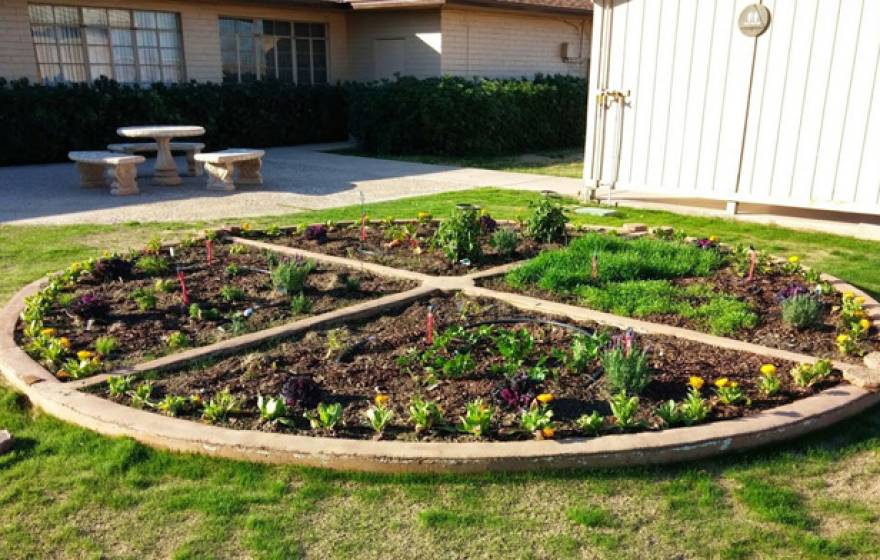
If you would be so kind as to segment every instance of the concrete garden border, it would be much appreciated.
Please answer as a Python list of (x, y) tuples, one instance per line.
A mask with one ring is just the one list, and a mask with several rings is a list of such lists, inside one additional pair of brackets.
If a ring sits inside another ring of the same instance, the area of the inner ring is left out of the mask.
[[(272, 463), (284, 463), (371, 472), (451, 472), (518, 471), (550, 468), (599, 467), (668, 463), (705, 458), (727, 452), (748, 449), (790, 439), (828, 426), (861, 412), (880, 401), (880, 370), (872, 354), (863, 366), (835, 361), (849, 384), (844, 383), (807, 398), (741, 418), (661, 431), (559, 440), (503, 442), (412, 442), (357, 440), (294, 435), (222, 428), (134, 409), (81, 390), (106, 381), (107, 374), (63, 384), (16, 345), (14, 338), (15, 327), (26, 297), (33, 294), (46, 282), (44, 278), (25, 287), (0, 311), (0, 373), (38, 407), (55, 417), (106, 435), (130, 437), (156, 448)], [(272, 339), (342, 322), (377, 315), (390, 308), (406, 304), (439, 291), (459, 291), (467, 295), (497, 299), (525, 310), (559, 315), (617, 327), (630, 327), (645, 334), (660, 334), (796, 362), (813, 362), (813, 357), (675, 327), (607, 314), (584, 308), (478, 287), (474, 280), (510, 270), (516, 263), (461, 276), (439, 277), (232, 236), (234, 242), (392, 277), (418, 281), (420, 286), (413, 289), (126, 368), (115, 373), (134, 373), (177, 366), (202, 356), (238, 351)], [(836, 277), (824, 276), (839, 291), (850, 291), (865, 297), (865, 308), (874, 324), (880, 328), (880, 303)]]

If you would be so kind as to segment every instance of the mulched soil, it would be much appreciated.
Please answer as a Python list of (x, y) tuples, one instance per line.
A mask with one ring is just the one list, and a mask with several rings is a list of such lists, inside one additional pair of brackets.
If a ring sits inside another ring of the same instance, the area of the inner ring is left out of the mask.
[[(93, 350), (96, 338), (109, 334), (118, 340), (118, 347), (111, 358), (112, 366), (141, 361), (169, 353), (166, 342), (168, 334), (178, 331), (188, 336), (191, 346), (201, 346), (234, 336), (230, 317), (238, 312), (252, 311), (244, 323), (244, 333), (291, 321), (297, 316), (291, 310), (289, 297), (274, 292), (268, 272), (268, 253), (245, 247), (243, 253), (230, 254), (230, 245), (215, 240), (213, 263), (208, 266), (206, 246), (175, 247), (173, 259), (166, 247), (161, 255), (169, 264), (169, 271), (158, 277), (147, 276), (135, 269), (130, 277), (109, 281), (87, 274), (81, 276), (75, 287), (67, 292), (77, 299), (88, 294), (96, 297), (107, 304), (107, 310), (89, 321), (57, 303), (44, 317), (44, 326), (55, 328), (59, 337), (68, 337), (72, 354), (83, 349)], [(415, 283), (378, 277), (365, 273), (317, 263), (306, 283), (304, 294), (312, 304), (311, 314), (319, 314), (414, 287)], [(171, 281), (170, 292), (155, 291), (158, 301), (155, 309), (141, 311), (131, 294), (138, 288), (153, 288), (158, 278)], [(215, 308), (220, 312), (220, 319), (194, 319), (189, 316), (189, 307), (183, 303), (176, 272), (178, 266), (184, 270), (190, 303), (196, 303), (204, 310)], [(238, 286), (246, 295), (241, 301), (225, 302), (220, 294), (224, 286)], [(238, 267), (238, 273), (232, 277), (226, 270), (232, 263)], [(17, 332), (19, 344), (24, 344), (20, 323)]]
[[(840, 304), (841, 296), (837, 293), (820, 296), (827, 312), (822, 323), (811, 329), (801, 330), (783, 322), (781, 304), (776, 295), (782, 290), (794, 284), (806, 284), (803, 278), (797, 275), (777, 274), (756, 277), (751, 283), (735, 274), (731, 267), (724, 267), (710, 277), (677, 279), (673, 282), (681, 286), (700, 283), (711, 286), (716, 293), (728, 294), (748, 303), (752, 310), (759, 316), (760, 322), (754, 329), (745, 330), (726, 336), (760, 345), (814, 356), (859, 363), (863, 360), (860, 356), (844, 356), (839, 353), (835, 341), (838, 330), (839, 315), (832, 308)], [(576, 295), (555, 293), (534, 287), (524, 290), (517, 290), (508, 285), (502, 275), (477, 281), (480, 285), (494, 290), (521, 293), (538, 298), (581, 306), (581, 301)], [(651, 315), (639, 318), (648, 321), (707, 332), (706, 326), (695, 321), (678, 315)], [(880, 349), (880, 335), (873, 329), (867, 340), (862, 343), (862, 353)]]
[[(509, 256), (501, 256), (490, 244), (490, 234), (483, 235), (481, 239), (482, 256), (478, 261), (467, 264), (450, 262), (441, 250), (431, 247), (430, 242), (438, 227), (433, 223), (416, 224), (415, 239), (417, 245), (411, 240), (396, 243), (390, 236), (390, 232), (401, 227), (374, 223), (367, 226), (365, 242), (361, 240), (360, 224), (335, 226), (327, 230), (327, 241), (321, 242), (306, 239), (303, 233), (288, 231), (276, 236), (254, 231), (245, 233), (249, 237), (263, 241), (316, 252), (355, 259), (432, 275), (461, 275), (534, 257), (542, 251), (559, 248), (560, 244), (539, 243), (522, 236), (515, 253)], [(520, 229), (511, 225), (498, 225), (505, 228)]]
[[(404, 370), (396, 360), (413, 348), (426, 349), (425, 330), (427, 303), (433, 306), (438, 333), (450, 325), (466, 325), (499, 318), (523, 318), (523, 313), (501, 302), (443, 295), (396, 310), (390, 310), (379, 318), (351, 323), (332, 331), (313, 331), (301, 337), (271, 344), (245, 355), (230, 356), (182, 370), (155, 374), (153, 400), (169, 395), (199, 395), (205, 400), (224, 388), (243, 399), (241, 413), (224, 422), (227, 427), (365, 439), (374, 437), (362, 415), (378, 393), (389, 393), (395, 417), (383, 438), (405, 440), (471, 440), (475, 438), (446, 429), (417, 436), (408, 422), (407, 405), (417, 393), (443, 406), (446, 423), (457, 423), (466, 403), (480, 397), (497, 406), (491, 440), (531, 439), (517, 427), (518, 411), (504, 408), (493, 396), (504, 381), (503, 375), (491, 368), (502, 361), (491, 342), (481, 342), (472, 353), (478, 368), (463, 378), (427, 381), (423, 371)], [(740, 417), (802, 398), (841, 381), (838, 371), (813, 389), (800, 389), (792, 383), (788, 373), (794, 364), (663, 336), (645, 336), (637, 339), (638, 346), (649, 348), (654, 378), (642, 395), (638, 415), (646, 429), (659, 429), (653, 412), (658, 404), (667, 400), (685, 398), (690, 375), (707, 379), (702, 394), (714, 403), (708, 421)], [(257, 395), (279, 395), (286, 380), (295, 375), (308, 375), (321, 385), (321, 401), (343, 403), (345, 426), (332, 433), (310, 429), (299, 408), (290, 413), (296, 427), (260, 421), (256, 406)], [(552, 406), (557, 424), (557, 438), (576, 436), (574, 419), (595, 410), (608, 417), (607, 392), (598, 362), (581, 374), (564, 372), (555, 380), (552, 375), (537, 389), (555, 395)], [(572, 331), (556, 326), (523, 322), (506, 328), (526, 328), (537, 340), (528, 366), (555, 350), (567, 351), (571, 345)], [(710, 383), (721, 375), (739, 383), (752, 401), (750, 405), (722, 405), (715, 397)], [(762, 396), (756, 386), (761, 365), (768, 362), (776, 364), (784, 388), (772, 399)], [(338, 357), (355, 344), (358, 349), (350, 361), (338, 361)], [(566, 322), (588, 329), (598, 328), (595, 324)], [(196, 421), (200, 414), (193, 410), (184, 415)], [(343, 345), (327, 345), (330, 338), (343, 341)], [(553, 370), (559, 367), (553, 357), (547, 363)], [(106, 386), (93, 389), (108, 397)]]

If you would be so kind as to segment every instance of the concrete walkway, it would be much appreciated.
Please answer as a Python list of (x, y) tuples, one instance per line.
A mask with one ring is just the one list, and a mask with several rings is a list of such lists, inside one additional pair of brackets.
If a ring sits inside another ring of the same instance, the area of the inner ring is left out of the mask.
[[(0, 223), (19, 224), (121, 223), (127, 222), (208, 220), (285, 214), (302, 210), (319, 209), (359, 203), (361, 190), (368, 203), (405, 197), (491, 186), (539, 191), (548, 189), (575, 196), (581, 183), (576, 179), (477, 169), (452, 167), (329, 154), (321, 151), (344, 145), (310, 146), (267, 148), (263, 166), (264, 185), (260, 187), (241, 187), (236, 193), (207, 192), (204, 177), (185, 178), (181, 186), (173, 187), (152, 185), (149, 176), (139, 176), (140, 195), (116, 198), (103, 189), (88, 190), (78, 187), (78, 174), (72, 163), (9, 167), (0, 167)], [(152, 159), (139, 168), (139, 175), (150, 175), (152, 167)], [(178, 169), (185, 169), (183, 162), (179, 160)]]

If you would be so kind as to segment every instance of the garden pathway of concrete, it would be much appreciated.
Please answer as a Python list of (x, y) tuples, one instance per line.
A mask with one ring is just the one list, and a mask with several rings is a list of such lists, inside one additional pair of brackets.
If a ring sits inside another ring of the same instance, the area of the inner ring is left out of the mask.
[[(577, 179), (346, 156), (322, 152), (343, 145), (310, 145), (267, 149), (263, 165), (264, 186), (258, 187), (242, 187), (232, 193), (206, 191), (204, 177), (185, 177), (181, 187), (153, 186), (149, 176), (139, 176), (140, 195), (125, 197), (111, 196), (107, 189), (83, 189), (79, 187), (77, 171), (72, 163), (64, 163), (0, 168), (0, 223), (34, 224), (105, 223), (208, 220), (282, 214), (358, 203), (362, 191), (367, 202), (371, 202), (487, 186), (533, 190), (549, 189), (575, 196), (582, 183)], [(149, 160), (139, 168), (139, 174), (150, 175), (153, 161)], [(180, 159), (177, 167), (186, 169)]]

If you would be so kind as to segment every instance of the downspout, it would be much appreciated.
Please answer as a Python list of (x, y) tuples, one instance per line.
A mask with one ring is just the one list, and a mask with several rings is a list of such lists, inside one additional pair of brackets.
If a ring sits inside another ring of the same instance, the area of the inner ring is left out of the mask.
[(593, 135), (590, 139), (588, 127), (585, 145), (585, 155), (591, 154), (590, 158), (585, 157), (583, 173), (584, 181), (583, 199), (594, 200), (601, 181), (604, 165), (604, 151), (607, 113), (606, 98), (610, 61), (610, 54), (612, 11), (613, 0), (599, 0), (593, 5), (599, 5), (601, 16), (599, 39), (597, 43), (599, 55), (597, 63), (596, 81), (595, 88), (596, 94), (593, 121)]

